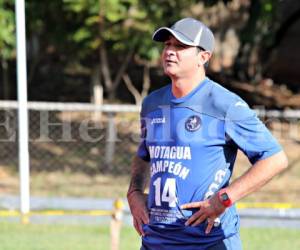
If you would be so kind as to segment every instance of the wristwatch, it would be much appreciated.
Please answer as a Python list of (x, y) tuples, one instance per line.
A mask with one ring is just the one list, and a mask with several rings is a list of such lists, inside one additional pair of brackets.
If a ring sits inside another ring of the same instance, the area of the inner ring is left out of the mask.
[(232, 204), (232, 202), (230, 198), (225, 189), (221, 189), (218, 193), (218, 197), (221, 204), (226, 207), (226, 208), (231, 206)]

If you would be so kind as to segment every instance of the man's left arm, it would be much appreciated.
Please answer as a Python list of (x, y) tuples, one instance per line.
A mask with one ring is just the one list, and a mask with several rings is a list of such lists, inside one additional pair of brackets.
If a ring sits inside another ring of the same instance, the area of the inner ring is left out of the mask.
[[(233, 203), (258, 190), (275, 176), (282, 171), (287, 168), (288, 164), (287, 158), (284, 152), (280, 151), (274, 155), (264, 159), (258, 161), (242, 175), (230, 184), (229, 186), (222, 190), (226, 192)], [(199, 210), (195, 213), (187, 220), (185, 224), (195, 226), (201, 223), (207, 219), (208, 225), (206, 229), (207, 235), (211, 230), (214, 224), (214, 220), (222, 214), (227, 208), (220, 202), (218, 192), (209, 199), (202, 201), (198, 202), (194, 202), (182, 205), (181, 209), (199, 208)]]
[(287, 168), (288, 162), (286, 154), (282, 151), (276, 154), (269, 157), (258, 161), (241, 176), (231, 183), (226, 189), (226, 191), (232, 201), (235, 202), (246, 196), (251, 193), (258, 190), (263, 186), (275, 176), (282, 171)]
[[(241, 149), (253, 165), (241, 176), (234, 181), (228, 186), (223, 189), (209, 199), (204, 201), (191, 203), (183, 205), (182, 208), (199, 208), (199, 211), (193, 214), (186, 223), (188, 225), (197, 225), (207, 219), (208, 225), (206, 232), (210, 232), (216, 218), (225, 211), (226, 207), (260, 188), (288, 166), (287, 158), (281, 147), (276, 140), (261, 121), (257, 117), (254, 111), (249, 108), (246, 104), (239, 100), (238, 105), (234, 104), (228, 109), (225, 121), (225, 132), (238, 148)], [(220, 198), (224, 191), (227, 195), (224, 196), (228, 198), (227, 202), (222, 202)]]

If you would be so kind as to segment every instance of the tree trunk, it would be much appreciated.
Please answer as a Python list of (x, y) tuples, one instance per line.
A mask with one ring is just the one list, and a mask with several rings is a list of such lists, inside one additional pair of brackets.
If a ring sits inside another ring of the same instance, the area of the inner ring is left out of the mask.
[(113, 82), (111, 78), (111, 74), (109, 66), (109, 62), (108, 62), (106, 49), (103, 41), (101, 46), (100, 49), (100, 56), (101, 68), (101, 72), (103, 76), (104, 82), (104, 84), (108, 93), (108, 98), (111, 100), (115, 97), (114, 88)]
[(105, 0), (99, 0), (100, 5), (99, 16), (99, 34), (101, 41), (101, 45), (99, 49), (100, 59), (100, 65), (105, 87), (108, 94), (108, 99), (111, 100), (115, 99), (116, 95), (116, 90), (119, 85), (121, 82), (123, 76), (127, 69), (131, 59), (134, 53), (135, 48), (133, 47), (128, 51), (118, 70), (115, 75), (116, 75), (114, 79), (112, 77), (107, 51), (105, 44), (105, 39), (104, 39), (102, 34), (104, 33), (105, 29), (105, 15), (104, 17), (105, 9)]
[(144, 99), (148, 94), (150, 87), (151, 82), (150, 77), (150, 66), (147, 62), (144, 67), (143, 78), (143, 87), (141, 95), (141, 99)]
[(139, 92), (132, 82), (128, 74), (124, 73), (123, 76), (123, 80), (129, 91), (134, 97), (136, 105), (140, 105), (142, 104), (142, 100), (147, 96), (150, 86), (150, 65), (146, 63), (144, 66), (143, 79), (143, 85), (141, 93), (139, 93)]
[(28, 78), (28, 85), (33, 81), (36, 71), (38, 67), (43, 54), (40, 50), (39, 38), (38, 37), (36, 34), (33, 34), (33, 36), (31, 40), (29, 41), (31, 49), (31, 53), (29, 54), (28, 55), (28, 59), (30, 59)]
[(112, 89), (113, 84), (110, 71), (106, 48), (105, 45), (105, 40), (103, 36), (105, 29), (105, 9), (106, 1), (104, 0), (99, 0), (99, 21), (98, 28), (101, 44), (99, 48), (99, 57), (101, 73), (103, 77), (104, 85), (108, 93), (108, 97), (109, 99), (113, 98)]
[[(91, 94), (91, 102), (96, 105), (98, 106), (102, 106), (103, 104), (103, 87), (101, 83), (100, 74), (100, 67), (101, 66), (97, 65), (93, 68), (92, 72), (91, 83), (92, 96)], [(93, 120), (96, 121), (101, 121), (102, 113), (101, 111), (95, 111), (93, 115)]]
[(132, 82), (128, 74), (126, 73), (124, 73), (123, 78), (124, 82), (127, 87), (129, 91), (134, 97), (136, 105), (140, 105), (142, 100), (141, 95), (136, 88)]
[(103, 43), (100, 49), (101, 66), (101, 70), (104, 80), (104, 84), (108, 93), (108, 98), (109, 100), (113, 100), (115, 98), (116, 94), (116, 90), (120, 83), (121, 83), (122, 77), (126, 71), (130, 62), (131, 59), (134, 53), (134, 48), (128, 51), (126, 55), (124, 60), (120, 66), (118, 71), (116, 73), (116, 77), (112, 80), (110, 67), (109, 64), (107, 53), (105, 46), (103, 41)]
[(2, 66), (3, 74), (2, 73), (3, 81), (3, 98), (4, 100), (8, 100), (10, 98), (10, 94), (9, 77), (9, 71), (8, 64), (6, 60), (2, 58), (1, 62)]
[(249, 18), (247, 24), (240, 35), (241, 39), (241, 44), (240, 48), (234, 67), (236, 74), (239, 80), (244, 81), (252, 80), (253, 74), (255, 70), (253, 63), (253, 59), (257, 59), (257, 55), (252, 54), (257, 53), (258, 49), (256, 47), (255, 51), (252, 51), (258, 44), (260, 41), (257, 36), (258, 35), (256, 31), (257, 23), (261, 9), (261, 3), (257, 0), (252, 0), (249, 11)]

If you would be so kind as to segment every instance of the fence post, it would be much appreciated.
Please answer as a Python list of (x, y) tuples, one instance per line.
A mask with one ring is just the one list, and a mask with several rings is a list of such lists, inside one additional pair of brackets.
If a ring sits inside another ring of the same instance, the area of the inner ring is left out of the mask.
[(30, 223), (30, 218), (29, 213), (21, 213), (21, 224), (26, 225)]
[(124, 204), (122, 200), (121, 199), (117, 199), (114, 203), (114, 208), (113, 212), (112, 217), (110, 228), (111, 247), (111, 250), (119, 250), (120, 240), (120, 234), (122, 223), (123, 212)]
[(111, 113), (108, 113), (107, 133), (106, 143), (105, 162), (108, 167), (109, 168), (111, 169), (112, 168), (111, 164), (113, 161), (115, 149), (115, 145), (117, 138), (117, 134), (115, 122), (114, 118), (115, 114), (110, 112)]

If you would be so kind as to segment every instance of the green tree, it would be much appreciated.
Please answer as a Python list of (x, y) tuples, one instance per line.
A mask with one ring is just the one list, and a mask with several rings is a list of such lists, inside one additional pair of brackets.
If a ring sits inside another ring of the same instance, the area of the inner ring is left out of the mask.
[[(82, 21), (82, 25), (75, 30), (71, 36), (72, 41), (81, 45), (81, 51), (85, 51), (84, 56), (97, 52), (99, 63), (94, 65), (92, 72), (93, 85), (103, 86), (108, 94), (108, 98), (112, 100), (115, 96), (116, 90), (122, 81), (122, 79), (128, 79), (129, 75), (125, 72), (135, 56), (139, 55), (136, 61), (145, 63), (144, 77), (149, 85), (149, 69), (148, 60), (158, 56), (158, 50), (150, 46), (149, 40), (150, 36), (145, 36), (145, 33), (149, 33), (154, 24), (146, 20), (147, 14), (146, 9), (141, 8), (138, 0), (115, 0), (111, 1), (105, 0), (91, 0), (87, 1), (73, 0), (64, 0), (65, 5), (65, 9), (73, 13), (83, 16)], [(147, 59), (145, 60), (138, 60), (140, 58)]]
[(266, 65), (271, 51), (269, 50), (276, 42), (276, 36), (277, 32), (280, 28), (278, 6), (279, 2), (276, 0), (252, 0), (248, 10), (249, 16), (247, 22), (239, 35), (241, 45), (238, 57), (235, 65), (236, 71), (238, 74), (238, 78), (242, 80), (257, 82), (263, 78), (264, 70), (264, 65)]
[[(264, 56), (263, 51), (274, 43), (274, 35), (278, 29), (277, 16), (277, 4), (275, 0), (232, 1), (228, 0), (199, 1), (193, 0), (164, 0), (158, 1), (130, 0), (53, 0), (46, 3), (41, 1), (31, 0), (26, 0), (26, 19), (27, 23), (29, 84), (36, 84), (30, 91), (39, 91), (40, 86), (45, 86), (54, 92), (61, 83), (66, 81), (65, 75), (84, 75), (85, 79), (89, 77), (92, 86), (105, 91), (110, 100), (114, 99), (121, 83), (125, 83), (130, 92), (134, 95), (137, 104), (148, 91), (151, 83), (150, 74), (151, 70), (159, 68), (160, 45), (152, 42), (151, 37), (154, 30), (163, 25), (170, 25), (180, 18), (187, 16), (192, 16), (205, 22), (213, 29), (221, 49), (215, 52), (215, 58), (227, 51), (223, 45), (226, 41), (225, 37), (230, 37), (228, 30), (233, 29), (239, 43), (233, 50), (239, 50), (234, 71), (233, 66), (229, 65), (230, 69), (220, 67), (217, 72), (223, 72), (231, 74), (242, 79), (259, 79), (263, 74), (263, 65), (265, 61), (259, 59)], [(0, 43), (2, 66), (9, 60), (14, 60), (14, 21), (13, 0), (0, 0), (0, 14), (1, 20)], [(68, 83), (68, 88), (77, 84), (72, 78)], [(48, 74), (52, 75), (51, 84), (47, 84)], [(51, 73), (51, 68), (55, 68), (55, 74)], [(45, 97), (49, 95), (50, 91), (45, 91)], [(43, 74), (44, 78), (39, 77)]]
[(0, 57), (2, 70), (3, 92), (3, 98), (8, 99), (10, 95), (10, 90), (9, 69), (9, 62), (15, 59), (15, 48), (16, 44), (15, 37), (15, 29), (14, 0), (0, 0)]

